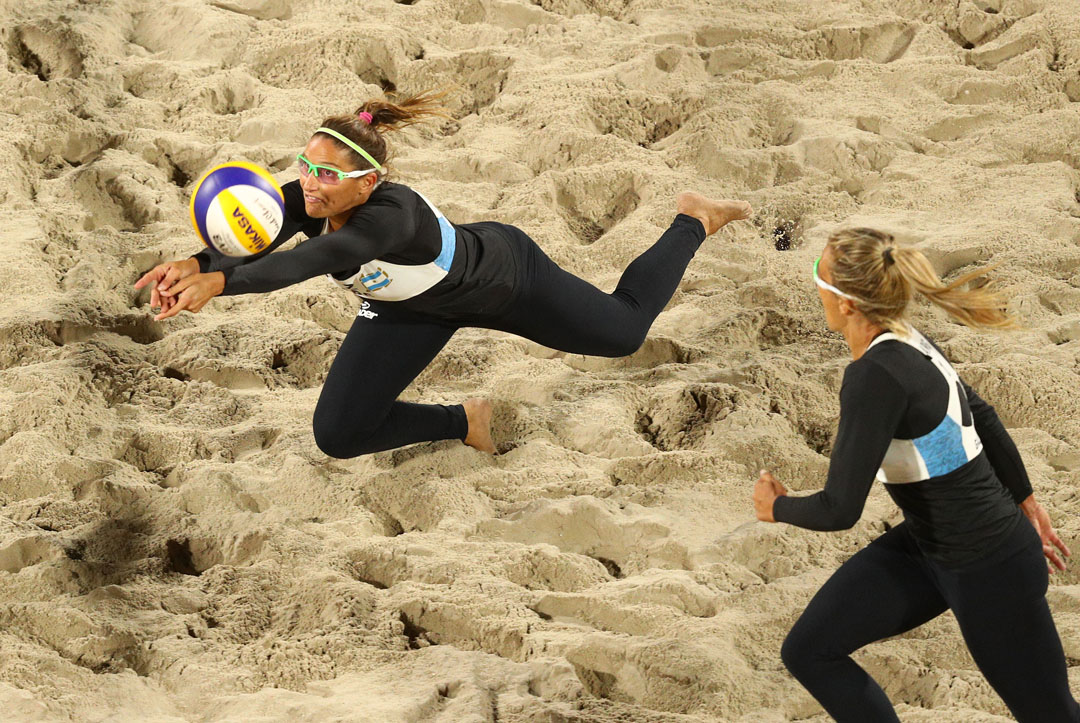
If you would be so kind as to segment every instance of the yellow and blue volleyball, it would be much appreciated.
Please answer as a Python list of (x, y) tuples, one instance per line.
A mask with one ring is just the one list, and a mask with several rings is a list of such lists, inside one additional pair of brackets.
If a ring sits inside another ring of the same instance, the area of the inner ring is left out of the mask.
[(197, 233), (208, 247), (228, 256), (246, 256), (259, 253), (269, 247), (281, 229), (284, 215), (284, 198), (281, 188), (270, 174), (262, 168), (246, 162), (231, 162), (216, 166), (205, 173), (196, 184), (191, 197), (190, 210), (192, 223)]

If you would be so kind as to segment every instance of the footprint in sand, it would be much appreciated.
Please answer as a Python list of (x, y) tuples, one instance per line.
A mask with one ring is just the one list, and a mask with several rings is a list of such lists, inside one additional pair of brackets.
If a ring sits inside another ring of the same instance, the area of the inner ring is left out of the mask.
[(645, 148), (649, 148), (678, 131), (689, 118), (701, 110), (705, 103), (703, 99), (690, 97), (676, 101), (666, 96), (647, 94), (636, 90), (622, 97), (605, 92), (594, 97), (590, 103), (592, 119), (598, 133), (611, 134)]
[(1053, 40), (1046, 30), (1044, 20), (1039, 17), (1031, 17), (1017, 22), (996, 38), (969, 51), (970, 63), (982, 70), (992, 70), (1012, 59), (1036, 49), (1042, 49), (1048, 63), (1052, 62), (1053, 50)]
[(574, 17), (580, 15), (597, 15), (620, 19), (627, 8), (627, 0), (531, 0), (546, 11), (568, 17)]
[(687, 547), (671, 537), (672, 530), (666, 523), (655, 520), (646, 508), (630, 504), (621, 509), (613, 503), (588, 496), (582, 496), (558, 500), (537, 500), (520, 507), (503, 518), (486, 520), (478, 524), (476, 533), (479, 537), (531, 544), (542, 543), (552, 544), (564, 551), (585, 555), (601, 562), (614, 580), (650, 567), (684, 569), (687, 565)]
[(1016, 99), (1017, 89), (1011, 79), (990, 81), (974, 80), (965, 81), (958, 86), (955, 91), (945, 98), (946, 102), (956, 105), (979, 105), (997, 102), (1010, 102)]
[(553, 176), (555, 184), (555, 207), (569, 229), (582, 245), (591, 245), (600, 239), (603, 235), (635, 211), (641, 201), (637, 180), (632, 173), (624, 169), (608, 168), (601, 174), (594, 168), (588, 168), (578, 171), (556, 172)]
[(52, 560), (62, 559), (65, 555), (62, 549), (41, 534), (17, 538), (0, 544), (0, 571), (11, 573), (17, 573), (22, 569)]
[(233, 115), (258, 107), (260, 103), (259, 81), (242, 69), (230, 69), (206, 79), (196, 91), (189, 104), (203, 103), (211, 112), (221, 115)]
[(104, 151), (98, 159), (74, 170), (70, 176), (56, 181), (64, 183), (64, 189), (56, 189), (58, 195), (73, 195), (75, 201), (85, 212), (82, 228), (88, 231), (109, 226), (117, 230), (138, 231), (153, 223), (180, 216), (182, 205), (180, 191), (159, 169), (140, 158), (124, 151), (115, 149)]
[(281, 20), (288, 20), (292, 15), (291, 3), (287, 0), (212, 0), (211, 5), (228, 11), (262, 20), (276, 19)]
[(949, 142), (965, 138), (983, 129), (998, 125), (1003, 118), (998, 114), (991, 112), (982, 112), (973, 114), (947, 117), (923, 129), (922, 135), (931, 141), (940, 142)]
[(441, 545), (446, 555), (436, 555), (430, 544), (415, 536), (399, 536), (391, 538), (376, 537), (356, 544), (347, 551), (348, 570), (351, 577), (380, 589), (387, 589), (408, 581), (433, 585), (447, 585), (462, 577), (481, 574), (503, 579), (530, 590), (569, 593), (588, 589), (610, 580), (610, 574), (604, 566), (593, 559), (579, 554), (564, 552), (551, 545), (542, 543), (527, 545), (512, 543), (493, 544), (469, 540), (449, 540)]
[[(566, 365), (576, 370), (584, 372), (598, 372), (624, 370), (656, 370), (666, 364), (692, 364), (705, 358), (706, 351), (662, 335), (653, 333), (645, 340), (640, 349), (627, 356), (612, 358), (587, 356), (583, 355), (558, 353)], [(548, 358), (539, 353), (540, 358)], [(534, 347), (539, 350), (544, 347)]]
[(878, 63), (890, 63), (902, 58), (916, 35), (916, 27), (910, 24), (894, 21), (884, 21), (820, 28), (810, 33), (810, 38), (814, 45), (819, 57), (836, 61), (863, 59)]
[(75, 320), (43, 321), (43, 328), (50, 339), (59, 346), (84, 342), (101, 333), (110, 333), (124, 336), (139, 344), (145, 345), (154, 343), (164, 338), (164, 330), (161, 324), (144, 314), (134, 312), (120, 315), (89, 315), (84, 319)]
[(716, 615), (718, 610), (718, 597), (716, 592), (695, 581), (692, 574), (681, 570), (651, 570), (631, 578), (609, 582), (599, 589), (586, 592), (547, 593), (530, 607), (545, 619), (573, 622), (600, 630), (638, 635), (645, 634), (649, 625), (641, 618), (658, 617), (654, 610), (677, 618), (683, 616), (706, 618)]
[(8, 55), (19, 67), (45, 81), (63, 78), (78, 78), (83, 75), (85, 58), (81, 39), (67, 24), (56, 20), (45, 19), (34, 22), (18, 25), (12, 30), (8, 42)]
[[(176, 2), (155, 7), (132, 16), (133, 26), (128, 41), (167, 61), (193, 61), (203, 63), (218, 63), (226, 67), (236, 65), (248, 48), (250, 35), (256, 31), (257, 21), (245, 14), (225, 12), (202, 3), (186, 3)], [(243, 4), (247, 0), (226, 0)]]

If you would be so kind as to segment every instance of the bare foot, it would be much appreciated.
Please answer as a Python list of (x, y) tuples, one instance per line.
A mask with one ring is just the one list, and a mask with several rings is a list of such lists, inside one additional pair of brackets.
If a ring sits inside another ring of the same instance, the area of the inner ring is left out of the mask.
[(702, 222), (707, 236), (713, 234), (721, 228), (732, 221), (746, 219), (752, 214), (753, 210), (749, 202), (737, 200), (713, 200), (692, 192), (683, 192), (678, 195), (676, 200), (678, 213), (692, 216)]
[(472, 398), (464, 401), (463, 405), (468, 421), (468, 433), (464, 441), (465, 444), (483, 452), (495, 455), (496, 451), (491, 434), (492, 405), (487, 399)]

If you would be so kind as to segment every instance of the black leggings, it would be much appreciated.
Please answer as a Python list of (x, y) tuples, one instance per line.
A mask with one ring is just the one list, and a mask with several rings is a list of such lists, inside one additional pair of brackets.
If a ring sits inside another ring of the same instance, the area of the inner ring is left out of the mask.
[(332, 457), (347, 458), (424, 441), (465, 438), (468, 430), (464, 407), (399, 402), (396, 398), (436, 356), (459, 327), (472, 326), (504, 330), (564, 352), (610, 357), (630, 355), (641, 346), (652, 323), (674, 293), (687, 266), (705, 236), (701, 222), (680, 214), (659, 240), (626, 268), (615, 291), (609, 295), (555, 265), (527, 235), (513, 226), (501, 226), (518, 264), (514, 295), (498, 315), (448, 322), (404, 311), (391, 302), (371, 302), (368, 309), (375, 316), (357, 316), (332, 365), (314, 413), (313, 427), (315, 439), (321, 450)]
[(990, 560), (960, 571), (948, 569), (923, 556), (904, 523), (889, 531), (845, 562), (817, 593), (784, 642), (781, 655), (786, 666), (837, 722), (868, 723), (899, 720), (881, 687), (849, 657), (852, 652), (872, 642), (913, 629), (952, 608), (965, 641), (977, 665), (1020, 723), (1075, 723), (1080, 720), (1080, 709), (1070, 693), (1065, 656), (1045, 598), (1049, 578), (1040, 540), (1026, 519), (1021, 519), (1009, 539)]

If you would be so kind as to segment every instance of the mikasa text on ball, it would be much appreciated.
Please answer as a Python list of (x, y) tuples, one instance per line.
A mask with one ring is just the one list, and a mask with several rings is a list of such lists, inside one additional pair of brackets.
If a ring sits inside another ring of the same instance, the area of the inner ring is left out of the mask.
[(212, 168), (199, 179), (192, 193), (190, 205), (191, 220), (196, 231), (207, 246), (227, 256), (248, 256), (265, 250), (273, 241), (282, 227), (284, 208), (284, 198), (281, 188), (268, 172), (252, 164), (244, 162), (230, 162)]

